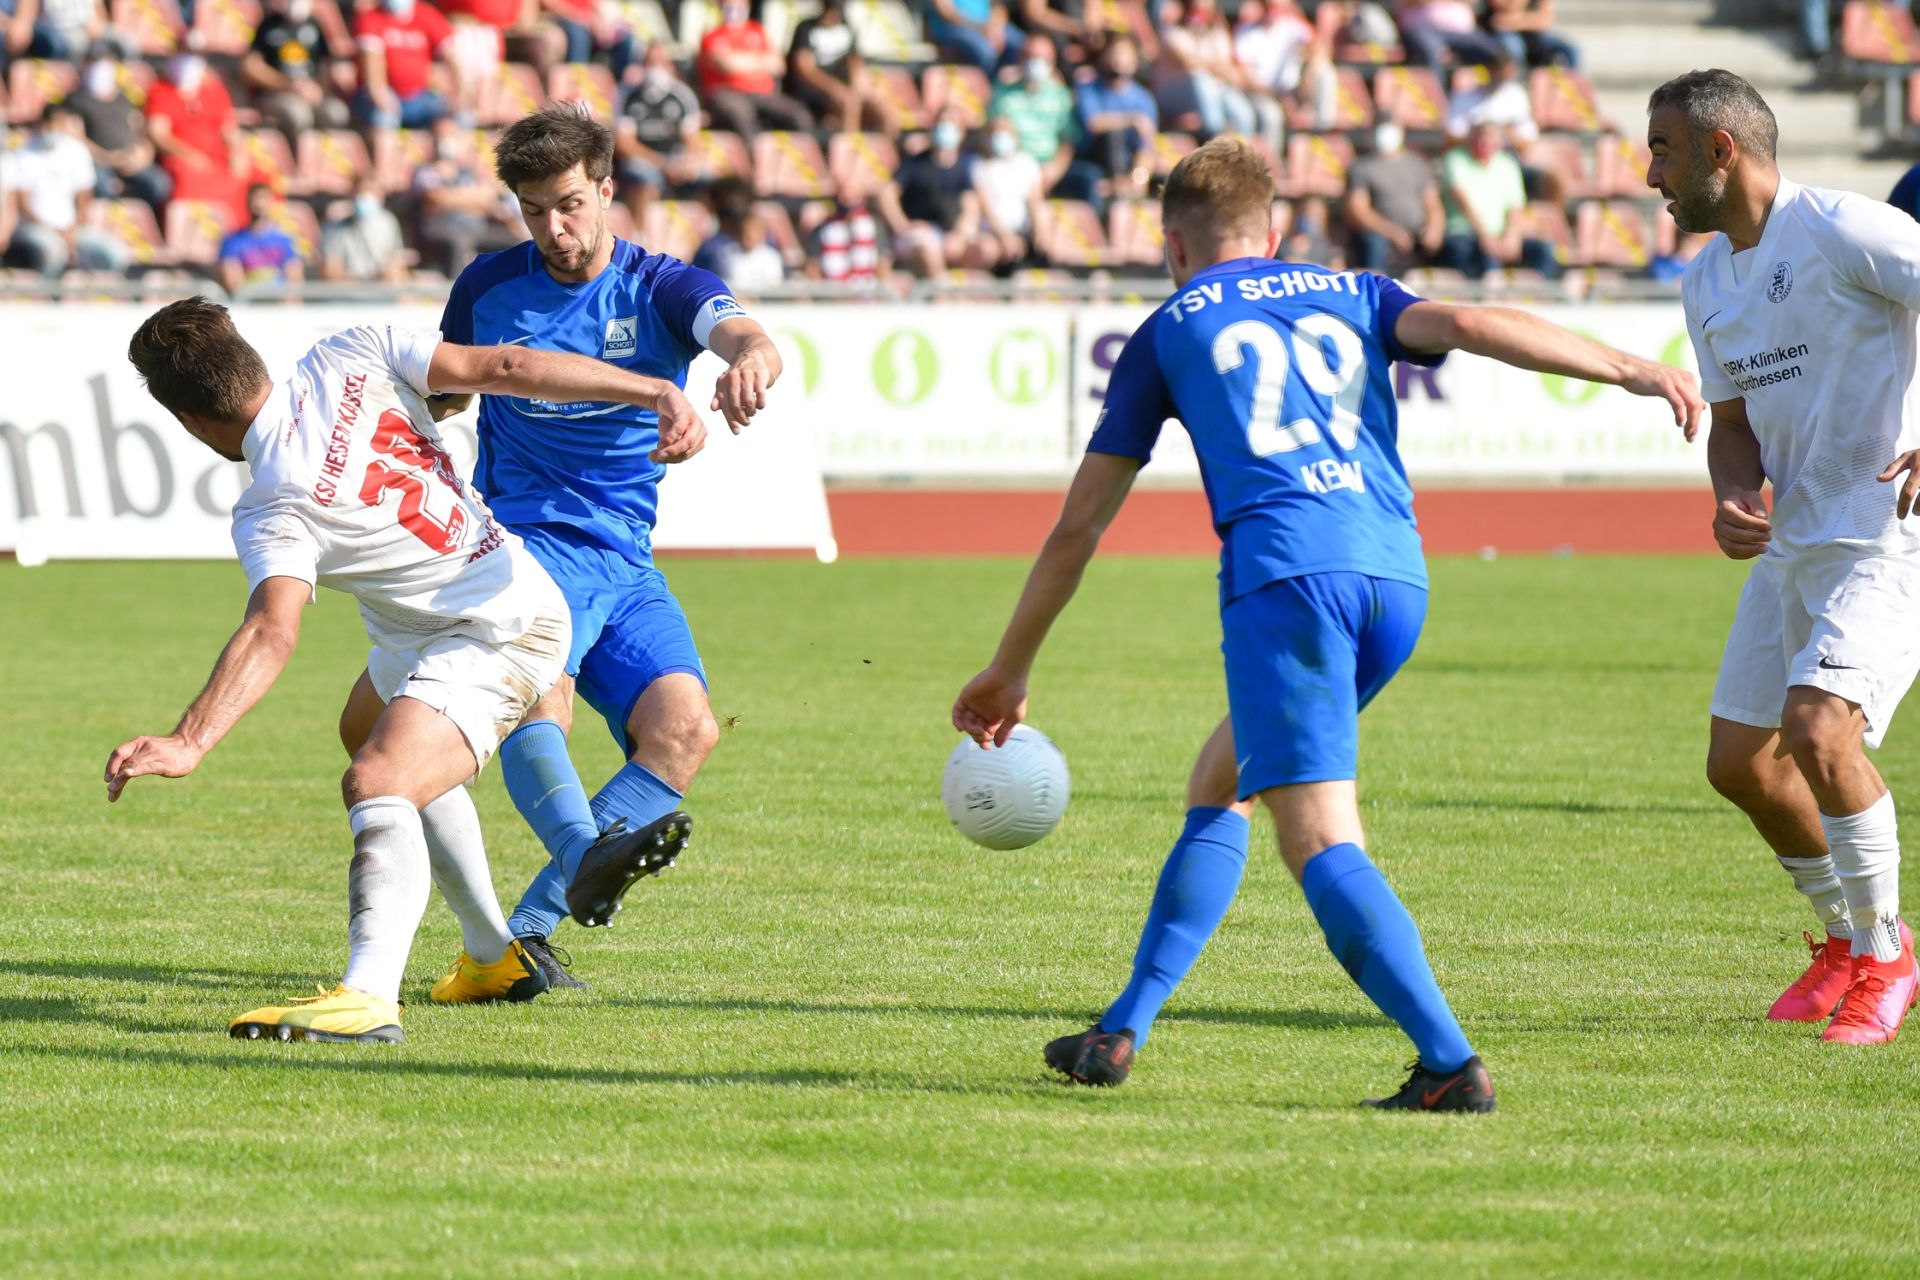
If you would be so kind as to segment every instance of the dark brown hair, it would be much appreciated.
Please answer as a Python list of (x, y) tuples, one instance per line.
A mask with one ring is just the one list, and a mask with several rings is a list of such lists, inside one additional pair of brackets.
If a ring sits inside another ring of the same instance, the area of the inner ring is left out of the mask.
[(144, 321), (129, 343), (128, 356), (155, 400), (174, 414), (189, 412), (214, 421), (243, 422), (248, 418), (255, 397), (270, 380), (264, 361), (237, 331), (226, 308), (200, 296), (167, 304)]
[(1167, 226), (1196, 215), (1204, 217), (1204, 226), (1220, 239), (1232, 232), (1264, 236), (1271, 224), (1275, 187), (1271, 170), (1258, 152), (1239, 138), (1223, 137), (1210, 141), (1182, 158), (1169, 173), (1162, 195), (1162, 221)]
[(495, 170), (500, 181), (516, 194), (520, 185), (557, 177), (583, 165), (586, 178), (596, 184), (612, 175), (614, 140), (612, 132), (594, 120), (574, 103), (553, 104), (518, 120), (503, 132), (495, 147)]
[(1775, 158), (1779, 129), (1773, 112), (1751, 83), (1730, 71), (1716, 69), (1694, 70), (1669, 80), (1653, 91), (1648, 102), (1648, 114), (1664, 107), (1676, 107), (1686, 115), (1695, 155), (1700, 153), (1707, 138), (1716, 131), (1727, 131), (1742, 151), (1770, 162)]

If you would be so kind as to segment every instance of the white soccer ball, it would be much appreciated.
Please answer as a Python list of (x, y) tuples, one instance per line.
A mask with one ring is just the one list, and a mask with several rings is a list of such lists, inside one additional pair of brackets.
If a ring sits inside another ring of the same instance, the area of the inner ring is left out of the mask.
[(1066, 761), (1056, 746), (1042, 733), (1024, 724), (1016, 726), (1005, 745), (986, 749), (963, 737), (948, 758), (942, 780), (942, 798), (948, 815), (961, 833), (980, 845), (997, 850), (1019, 849), (1036, 843), (1056, 826), (1069, 804), (1070, 780)]

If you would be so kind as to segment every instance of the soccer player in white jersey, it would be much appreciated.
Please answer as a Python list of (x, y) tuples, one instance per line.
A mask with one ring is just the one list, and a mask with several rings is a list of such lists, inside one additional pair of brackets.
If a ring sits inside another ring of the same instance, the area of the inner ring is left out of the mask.
[(530, 1000), (548, 982), (508, 932), (490, 880), (476, 814), (465, 787), (527, 712), (560, 678), (571, 639), (567, 604), (548, 575), (459, 478), (440, 444), (424, 397), (447, 391), (643, 404), (661, 415), (660, 462), (690, 457), (704, 443), (705, 427), (677, 387), (584, 357), (512, 347), (473, 348), (382, 326), (352, 327), (318, 343), (279, 384), (221, 306), (192, 298), (166, 306), (142, 323), (128, 352), (155, 399), (217, 454), (248, 462), (253, 480), (234, 508), (234, 541), (251, 590), (244, 620), (221, 654), (208, 683), (171, 734), (136, 738), (114, 749), (104, 774), (110, 802), (138, 775), (186, 776), (273, 684), (294, 650), (303, 610), (318, 585), (345, 591), (358, 600), (372, 646), (366, 675), (385, 706), (357, 743), (341, 785), (353, 835), (348, 964), (341, 983), (318, 998), (252, 1010), (230, 1024), (234, 1037), (389, 1042), (402, 1040), (398, 996), (408, 952), (434, 880), (460, 920), (466, 950), (437, 986)]
[(1916, 443), (1916, 315), (1920, 302), (1920, 226), (1890, 206), (1861, 196), (1800, 186), (1782, 177), (1775, 163), (1776, 121), (1752, 85), (1724, 70), (1678, 76), (1655, 91), (1649, 102), (1650, 186), (1659, 188), (1682, 231), (1721, 233), (1693, 260), (1683, 280), (1685, 313), (1713, 418), (1707, 455), (1716, 496), (1715, 537), (1728, 557), (1755, 561), (1739, 601), (1714, 693), (1707, 773), (1713, 786), (1745, 812), (1823, 924), (1810, 965), (1767, 1015), (1780, 1021), (1829, 1022), (1822, 1039), (1859, 1045), (1893, 1040), (1916, 993), (1912, 938), (1898, 914), (1899, 851), (1894, 800), (1863, 748), (1878, 745), (1920, 666), (1920, 531), (1906, 521), (1887, 482)]

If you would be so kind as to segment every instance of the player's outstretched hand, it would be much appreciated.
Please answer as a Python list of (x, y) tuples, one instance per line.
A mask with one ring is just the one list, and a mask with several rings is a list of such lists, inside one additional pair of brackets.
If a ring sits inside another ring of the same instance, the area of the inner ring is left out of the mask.
[(972, 679), (961, 692), (952, 711), (952, 725), (981, 745), (1003, 746), (1013, 730), (1026, 716), (1027, 694), (1025, 680), (1008, 677), (990, 667)]
[(1916, 497), (1920, 492), (1920, 450), (1911, 450), (1899, 455), (1877, 478), (1882, 482), (1893, 481), (1905, 473), (1906, 479), (1899, 489), (1896, 505), (1897, 514), (1900, 519), (1905, 519), (1914, 508)]
[(1632, 375), (1620, 385), (1634, 394), (1665, 399), (1672, 409), (1676, 425), (1682, 429), (1685, 439), (1690, 442), (1696, 438), (1701, 418), (1708, 409), (1699, 392), (1698, 378), (1690, 372), (1650, 361), (1641, 361)]
[(747, 350), (718, 379), (710, 408), (722, 414), (730, 429), (737, 435), (757, 412), (766, 407), (768, 389), (772, 382), (771, 372), (764, 358), (757, 350)]
[(1736, 560), (1754, 558), (1764, 553), (1770, 540), (1771, 526), (1766, 506), (1761, 494), (1757, 492), (1744, 492), (1720, 502), (1712, 525), (1716, 541), (1725, 555)]
[(122, 744), (113, 751), (104, 773), (109, 802), (116, 801), (127, 784), (134, 777), (148, 775), (177, 778), (187, 775), (196, 767), (203, 753), (178, 736), (169, 735), (164, 737), (144, 736)]
[(656, 402), (659, 424), (659, 446), (648, 456), (655, 462), (666, 464), (682, 462), (694, 456), (703, 448), (707, 438), (707, 429), (691, 402), (677, 388), (669, 388)]

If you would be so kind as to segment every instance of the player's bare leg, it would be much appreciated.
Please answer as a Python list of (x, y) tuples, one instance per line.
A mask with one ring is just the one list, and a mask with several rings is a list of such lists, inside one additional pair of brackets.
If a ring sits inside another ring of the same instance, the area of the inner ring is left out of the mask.
[(1865, 755), (1866, 719), (1861, 707), (1827, 691), (1804, 685), (1790, 686), (1782, 714), (1782, 737), (1819, 806), (1822, 825), (1852, 925), (1852, 970), (1840, 1010), (1822, 1038), (1835, 1043), (1881, 1043), (1893, 1039), (1920, 989), (1920, 979), (1905, 926), (1899, 921), (1899, 847), (1894, 803), (1880, 775)]

